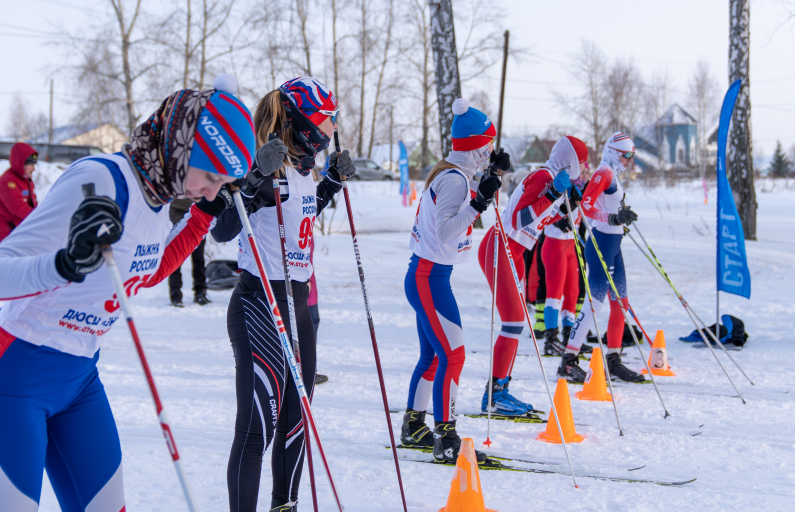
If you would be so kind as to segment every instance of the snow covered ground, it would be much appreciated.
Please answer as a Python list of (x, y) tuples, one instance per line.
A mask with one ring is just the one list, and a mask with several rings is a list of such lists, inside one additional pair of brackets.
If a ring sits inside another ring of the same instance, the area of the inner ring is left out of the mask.
[[(795, 270), (795, 217), (792, 213), (795, 185), (771, 181), (758, 184), (758, 242), (746, 243), (754, 283), (751, 301), (723, 294), (720, 311), (742, 318), (751, 337), (744, 350), (731, 353), (757, 385), (751, 386), (723, 355), (719, 356), (749, 403), (742, 405), (708, 350), (676, 341), (694, 328), (672, 292), (628, 239), (624, 243), (631, 301), (647, 331), (665, 330), (670, 363), (678, 377), (657, 379), (672, 417), (663, 420), (663, 410), (652, 386), (617, 385), (617, 404), (626, 436), (619, 437), (610, 403), (571, 402), (578, 432), (588, 437), (583, 443), (568, 445), (572, 460), (581, 472), (617, 471), (614, 467), (647, 466), (625, 477), (699, 480), (681, 488), (580, 478), (578, 491), (567, 476), (489, 471), (480, 474), (488, 508), (504, 511), (542, 510), (635, 511), (674, 510), (792, 510), (795, 505), (795, 394), (790, 363), (795, 355), (795, 306), (791, 301)], [(317, 235), (315, 257), (320, 295), (319, 370), (331, 380), (316, 389), (313, 408), (347, 511), (398, 511), (402, 509), (387, 434), (365, 314), (343, 207), (333, 219), (333, 235)], [(181, 311), (168, 306), (167, 284), (140, 292), (133, 302), (139, 328), (193, 486), (203, 511), (227, 511), (226, 464), (232, 439), (235, 413), (234, 362), (226, 331), (226, 306), (231, 292), (209, 292), (213, 304), (201, 308), (188, 301)], [(401, 208), (396, 183), (352, 183), (350, 189), (391, 409), (404, 409), (409, 379), (419, 353), (414, 314), (404, 296), (403, 281), (409, 256), (408, 239), (415, 208)], [(129, 511), (186, 511), (129, 335), (121, 325), (108, 335), (98, 363), (121, 435), (127, 506)], [(709, 324), (715, 318), (715, 190), (705, 206), (700, 182), (669, 189), (629, 187), (627, 200), (640, 215), (639, 225), (679, 290)], [(452, 283), (461, 311), (467, 351), (458, 397), (458, 412), (478, 412), (488, 369), (490, 294), (475, 257), (453, 271)], [(401, 466), (410, 511), (432, 511), (444, 507), (454, 469), (406, 461)], [(544, 426), (492, 422), (493, 452), (526, 459), (565, 462), (563, 447), (534, 440)], [(538, 365), (525, 330), (510, 390), (541, 410), (550, 410)], [(458, 430), (481, 447), (486, 435), (486, 420), (459, 417)], [(270, 499), (269, 451), (263, 468), (259, 510), (267, 510)], [(336, 510), (327, 483), (318, 465), (320, 510)], [(300, 498), (302, 512), (312, 509), (308, 476), (305, 471)], [(59, 510), (50, 486), (46, 484), (41, 511)], [(559, 359), (547, 358), (542, 362), (551, 380)], [(641, 368), (635, 347), (629, 349), (629, 367)], [(232, 256), (235, 248), (229, 244), (218, 252)], [(401, 415), (394, 414), (393, 426), (399, 432)], [(475, 230), (478, 243), (485, 231)]]

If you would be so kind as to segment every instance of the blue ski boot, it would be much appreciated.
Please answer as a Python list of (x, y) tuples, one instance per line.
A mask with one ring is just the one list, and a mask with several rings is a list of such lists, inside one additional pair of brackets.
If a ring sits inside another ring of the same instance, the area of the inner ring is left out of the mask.
[[(492, 395), (491, 412), (497, 414), (508, 416), (520, 416), (528, 413), (533, 410), (531, 405), (524, 403), (513, 397), (509, 394), (507, 389), (510, 377), (499, 379), (492, 377)], [(489, 412), (488, 403), (489, 388), (488, 383), (482, 400), (482, 412), (486, 413)]]

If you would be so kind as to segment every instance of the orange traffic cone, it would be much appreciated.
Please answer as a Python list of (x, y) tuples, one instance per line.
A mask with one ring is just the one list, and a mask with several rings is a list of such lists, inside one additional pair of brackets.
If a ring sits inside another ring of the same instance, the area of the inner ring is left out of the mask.
[(598, 401), (612, 401), (612, 396), (607, 390), (606, 380), (601, 351), (600, 347), (594, 347), (585, 381), (582, 391), (576, 393), (575, 395), (579, 400)]
[[(558, 381), (554, 400), (555, 408), (561, 420), (561, 429), (566, 443), (577, 443), (584, 440), (584, 436), (576, 433), (573, 418), (567, 384), (566, 380), (561, 378)], [(558, 430), (556, 418), (554, 412), (550, 412), (549, 418), (546, 431), (539, 434), (536, 440), (540, 440), (551, 443), (562, 444)]]
[[(668, 364), (667, 354), (664, 333), (662, 330), (657, 330), (655, 337), (654, 344), (651, 350), (648, 364), (653, 374), (657, 376), (675, 376), (675, 374), (670, 368)], [(644, 369), (640, 371), (643, 375), (649, 373)]]
[(463, 437), (454, 473), (446, 506), (439, 510), (439, 512), (496, 512), (485, 508), (485, 503), (482, 491), (473, 439)]

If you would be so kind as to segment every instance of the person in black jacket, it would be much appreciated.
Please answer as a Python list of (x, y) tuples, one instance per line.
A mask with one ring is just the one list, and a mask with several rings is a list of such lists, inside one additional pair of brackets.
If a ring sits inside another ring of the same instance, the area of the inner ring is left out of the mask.
[[(205, 261), (204, 256), (205, 240), (204, 238), (191, 255), (193, 285), (194, 297), (193, 302), (202, 306), (211, 303), (206, 294), (207, 290)], [(175, 307), (183, 307), (182, 282), (181, 268), (177, 267), (175, 271), (170, 275), (168, 280), (171, 305)], [(172, 202), (170, 206), (169, 215), (171, 222), (176, 226), (188, 212), (193, 202), (189, 199), (177, 199)]]
[[(258, 149), (254, 164), (241, 189), (262, 261), (289, 336), (293, 329), (297, 330), (303, 380), (308, 396), (312, 396), (316, 366), (315, 336), (308, 304), (309, 280), (313, 272), (311, 253), (314, 219), (341, 188), (341, 179), (355, 174), (355, 168), (347, 151), (332, 154), (328, 175), (316, 185), (311, 174), (317, 153), (328, 147), (337, 116), (336, 99), (327, 87), (313, 78), (303, 77), (289, 81), (260, 100), (254, 115)], [(273, 441), (271, 464), (273, 481), (271, 511), (288, 512), (295, 510), (304, 456), (304, 431), (299, 396), (288, 367), (260, 279), (258, 268), (247, 243), (241, 241), (238, 259), (241, 274), (228, 308), (227, 324), (236, 364), (237, 415), (227, 474), (231, 512), (252, 512), (256, 510), (263, 453)], [(296, 326), (290, 321), (272, 174), (278, 179)], [(211, 233), (218, 242), (230, 241), (242, 230), (238, 213), (231, 210), (222, 214)]]

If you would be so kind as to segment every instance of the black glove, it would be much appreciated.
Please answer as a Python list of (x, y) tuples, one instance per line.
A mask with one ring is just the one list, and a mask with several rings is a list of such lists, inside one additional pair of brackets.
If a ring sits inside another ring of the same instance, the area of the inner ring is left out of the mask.
[(220, 189), (213, 201), (208, 201), (207, 199), (203, 198), (196, 204), (197, 208), (213, 217), (217, 217), (221, 215), (225, 209), (234, 207), (234, 200), (232, 194), (227, 185), (223, 185)]
[(356, 173), (356, 169), (347, 149), (340, 153), (334, 152), (329, 155), (329, 167), (328, 171), (336, 181), (340, 181), (341, 178), (349, 179)]
[(82, 282), (87, 274), (95, 272), (102, 264), (101, 246), (112, 244), (119, 240), (123, 232), (122, 213), (118, 204), (106, 196), (91, 196), (83, 201), (72, 216), (66, 248), (57, 252), (55, 261), (56, 269), (63, 278), (73, 282)]
[(567, 233), (572, 230), (572, 228), (568, 217), (563, 217), (557, 221), (552, 224), (559, 229), (564, 233)]
[(481, 180), (478, 189), (477, 196), (470, 201), (470, 204), (477, 212), (482, 213), (486, 210), (493, 199), (495, 194), (501, 186), (501, 181), (499, 177), (495, 175), (486, 177), (485, 175)]
[(631, 225), (631, 223), (638, 219), (638, 215), (627, 207), (625, 208), (621, 208), (617, 214), (609, 214), (608, 219), (608, 223), (613, 226), (624, 225)]
[(577, 185), (572, 184), (572, 186), (569, 190), (569, 198), (573, 209), (576, 209), (580, 202), (581, 202), (582, 198), (581, 192)]
[[(504, 152), (503, 148), (500, 148), (492, 152), (489, 159), (490, 164), (488, 168), (488, 174), (500, 174), (507, 171), (511, 168), (510, 157), (508, 153)], [(502, 171), (498, 173), (497, 170)]]

